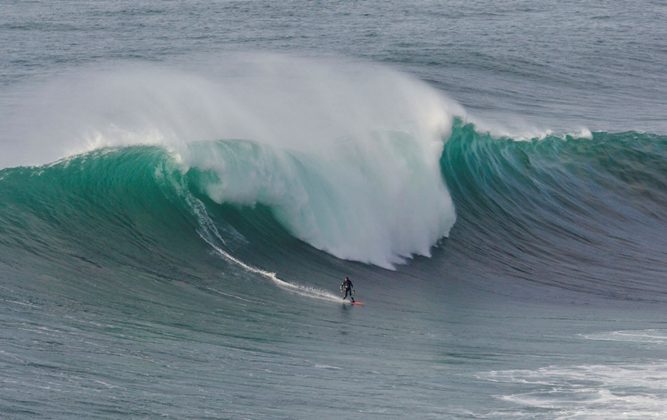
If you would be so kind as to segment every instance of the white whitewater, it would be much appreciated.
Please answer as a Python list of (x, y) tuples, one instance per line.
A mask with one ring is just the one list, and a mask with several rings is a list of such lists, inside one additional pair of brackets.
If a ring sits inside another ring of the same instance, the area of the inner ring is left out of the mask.
[[(206, 193), (216, 202), (252, 206), (259, 203), (269, 206), (278, 220), (296, 237), (339, 258), (369, 263), (391, 269), (414, 255), (430, 255), (431, 247), (448, 234), (456, 219), (454, 207), (441, 175), (439, 160), (454, 115), (464, 115), (462, 108), (420, 81), (383, 66), (336, 59), (310, 59), (268, 54), (235, 54), (190, 65), (154, 66), (145, 64), (127, 65), (102, 70), (93, 68), (70, 74), (25, 94), (25, 112), (16, 109), (6, 127), (22, 140), (4, 154), (1, 164), (38, 163), (106, 146), (159, 144), (181, 155), (184, 171), (191, 167), (214, 173), (219, 181), (205, 186)], [(217, 141), (227, 141), (242, 138), (255, 153), (235, 153), (215, 147)]]

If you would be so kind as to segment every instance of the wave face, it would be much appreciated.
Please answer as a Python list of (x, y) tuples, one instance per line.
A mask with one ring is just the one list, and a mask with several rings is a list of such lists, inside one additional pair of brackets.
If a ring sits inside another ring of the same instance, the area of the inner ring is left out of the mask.
[[(389, 268), (414, 253), (428, 255), (432, 244), (448, 231), (454, 216), (450, 197), (440, 177), (434, 183), (431, 171), (422, 164), (410, 140), (398, 135), (391, 141), (378, 140), (387, 153), (396, 153), (395, 162), (405, 165), (384, 176), (384, 167), (365, 167), (360, 154), (350, 156), (351, 162), (332, 161), (238, 140), (196, 143), (187, 148), (187, 159), (158, 146), (131, 146), (103, 149), (72, 157), (46, 166), (5, 169), (0, 174), (4, 203), (0, 221), (5, 233), (2, 238), (10, 248), (52, 247), (54, 241), (93, 246), (102, 257), (107, 249), (118, 249), (119, 255), (110, 254), (108, 258), (117, 259), (127, 252), (140, 259), (135, 251), (121, 248), (150, 236), (153, 246), (144, 243), (147, 260), (153, 257), (147, 251), (155, 246), (164, 247), (167, 259), (177, 253), (179, 238), (204, 234), (213, 242), (225, 243), (217, 231), (235, 231), (229, 224), (239, 212), (242, 219), (250, 218), (249, 226), (262, 226), (261, 230), (252, 229), (258, 240), (278, 241), (286, 232), (338, 257), (372, 263)], [(416, 202), (422, 203), (423, 209), (410, 206)], [(218, 215), (217, 221), (210, 221), (209, 214)]]
[(667, 246), (667, 137), (639, 132), (608, 133), (596, 132), (584, 137), (548, 136), (528, 141), (516, 141), (510, 138), (494, 138), (458, 121), (441, 160), (442, 169), (458, 210), (459, 220), (452, 234), (451, 241), (458, 258), (471, 259), (491, 273), (567, 289), (622, 298), (664, 299), (667, 290), (660, 280), (666, 278), (665, 253)]
[[(137, 147), (121, 149), (105, 149), (77, 156), (42, 167), (21, 167), (0, 171), (2, 203), (0, 207), (0, 242), (4, 262), (7, 266), (51, 275), (60, 270), (76, 272), (78, 268), (125, 267), (131, 272), (150, 273), (158, 267), (190, 267), (198, 254), (206, 253), (205, 247), (192, 237), (197, 225), (188, 204), (175, 194), (176, 191), (164, 176), (169, 160), (164, 149), (152, 147)], [(159, 270), (169, 278), (168, 270)]]
[[(176, 265), (185, 267), (209, 265), (211, 246), (228, 262), (239, 264), (246, 257), (262, 266), (261, 256), (276, 251), (305, 264), (318, 264), (319, 256), (305, 251), (298, 238), (335, 256), (390, 267), (412, 253), (428, 254), (453, 221), (450, 194), (414, 156), (419, 152), (401, 135), (377, 139), (384, 153), (402, 157), (388, 162), (405, 166), (383, 170), (402, 174), (388, 181), (371, 165), (367, 174), (350, 173), (350, 168), (364, 169), (363, 154), (342, 153), (354, 162), (329, 162), (316, 156), (281, 150), (249, 141), (224, 140), (191, 144), (183, 155), (158, 146), (130, 146), (101, 149), (44, 166), (11, 168), (0, 171), (0, 236), (4, 265), (26, 267), (25, 254), (38, 261), (57, 261), (62, 264), (111, 264), (151, 271)], [(450, 190), (460, 216), (449, 240), (441, 244), (450, 262), (495, 276), (623, 299), (663, 299), (667, 290), (659, 279), (665, 277), (667, 202), (667, 137), (638, 133), (593, 133), (590, 138), (550, 137), (528, 141), (496, 138), (456, 119), (439, 160), (439, 171)], [(403, 183), (393, 190), (391, 181), (401, 178)], [(361, 176), (367, 180), (356, 186), (353, 180)]]

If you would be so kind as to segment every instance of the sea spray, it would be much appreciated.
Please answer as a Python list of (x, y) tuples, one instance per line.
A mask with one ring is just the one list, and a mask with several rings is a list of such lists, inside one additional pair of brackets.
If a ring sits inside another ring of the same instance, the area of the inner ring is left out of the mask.
[(264, 54), (238, 54), (199, 64), (196, 68), (134, 64), (102, 70), (88, 69), (61, 78), (24, 99), (30, 115), (18, 113), (8, 125), (10, 135), (19, 138), (3, 158), (3, 164), (33, 163), (106, 146), (159, 144), (181, 155), (184, 169), (209, 173), (208, 182), (199, 186), (214, 202), (244, 205), (269, 205), (277, 219), (297, 237), (340, 258), (355, 260), (390, 268), (413, 255), (430, 255), (430, 248), (452, 228), (456, 214), (440, 172), (439, 159), (453, 116), (464, 114), (460, 107), (420, 81), (385, 67), (336, 59), (310, 59)]

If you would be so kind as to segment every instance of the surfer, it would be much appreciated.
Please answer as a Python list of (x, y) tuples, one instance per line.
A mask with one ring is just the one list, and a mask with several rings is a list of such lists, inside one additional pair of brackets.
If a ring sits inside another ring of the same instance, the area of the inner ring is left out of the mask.
[(352, 297), (353, 291), (353, 285), (351, 281), (348, 276), (346, 276), (340, 287), (341, 288), (341, 292), (345, 292), (343, 299), (344, 301), (347, 297), (349, 292), (349, 294), (352, 303), (356, 302), (355, 301), (353, 295)]

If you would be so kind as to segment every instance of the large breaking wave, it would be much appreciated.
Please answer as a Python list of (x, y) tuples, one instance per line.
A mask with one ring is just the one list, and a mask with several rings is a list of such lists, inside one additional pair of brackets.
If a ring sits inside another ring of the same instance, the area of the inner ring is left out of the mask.
[[(336, 194), (312, 194), (304, 212), (314, 217), (287, 215), (280, 197), (270, 195), (290, 188), (262, 191), (269, 185), (296, 183), (328, 185), (315, 168), (317, 164), (295, 154), (276, 155), (252, 142), (220, 141), (190, 145), (193, 157), (205, 152), (209, 159), (225, 168), (184, 166), (180, 156), (160, 146), (130, 146), (101, 149), (44, 166), (11, 168), (0, 171), (0, 242), (4, 263), (14, 267), (26, 264), (24, 254), (49, 261), (98, 264), (110, 263), (144, 269), (193, 264), (212, 246), (236, 263), (261, 246), (264, 252), (299, 253), (294, 259), (313, 258), (296, 248), (294, 240), (315, 226), (320, 232), (337, 226), (326, 224), (330, 219), (353, 225), (359, 221), (352, 213), (332, 219), (316, 217), (323, 205), (335, 205)], [(590, 139), (552, 137), (528, 142), (493, 138), (457, 121), (440, 158), (440, 168), (458, 208), (459, 219), (444, 250), (463, 266), (477, 265), (489, 272), (557, 287), (620, 297), (664, 296), (665, 263), (667, 209), (665, 154), (667, 150), (667, 137), (636, 133), (594, 133)], [(359, 243), (349, 249), (359, 252), (349, 258), (384, 263), (388, 260), (374, 261)], [(271, 160), (281, 160), (295, 172), (284, 174)], [(229, 199), (243, 193), (253, 199)], [(425, 204), (411, 201), (413, 208)], [(225, 185), (231, 178), (237, 185)]]
[(334, 60), (315, 60), (267, 55), (242, 55), (209, 64), (204, 70), (170, 70), (145, 65), (65, 76), (26, 99), (26, 113), (17, 112), (7, 124), (9, 137), (17, 139), (4, 157), (5, 165), (52, 158), (102, 147), (154, 144), (170, 149), (180, 162), (182, 171), (200, 173), (200, 190), (215, 202), (251, 206), (259, 203), (270, 207), (274, 217), (297, 237), (340, 258), (356, 260), (389, 268), (413, 255), (429, 255), (431, 246), (440, 238), (447, 235), (455, 220), (455, 211), (439, 170), (439, 159), (453, 116), (461, 108), (423, 83), (385, 67)]
[[(482, 267), (493, 274), (556, 287), (623, 298), (653, 298), (667, 294), (660, 279), (666, 276), (667, 224), (667, 137), (637, 132), (613, 133), (596, 132), (585, 136), (544, 136), (526, 141), (493, 135), (465, 122), (462, 109), (421, 82), (382, 67), (347, 63), (251, 56), (204, 74), (141, 68), (89, 74), (82, 82), (68, 77), (28, 101), (36, 125), (18, 110), (8, 124), (10, 137), (23, 138), (3, 156), (5, 165), (84, 151), (47, 165), (13, 167), (0, 171), (0, 264), (17, 269), (37, 264), (102, 266), (109, 264), (170, 275), (166, 267), (204, 266), (212, 249), (226, 261), (271, 279), (275, 284), (335, 301), (333, 294), (284, 282), (266, 266), (248, 265), (244, 257), (275, 251), (284, 255), (302, 253), (304, 243), (337, 257), (392, 269), (415, 255), (429, 256), (438, 244), (460, 267)], [(294, 259), (310, 265), (317, 254), (300, 255)]]

